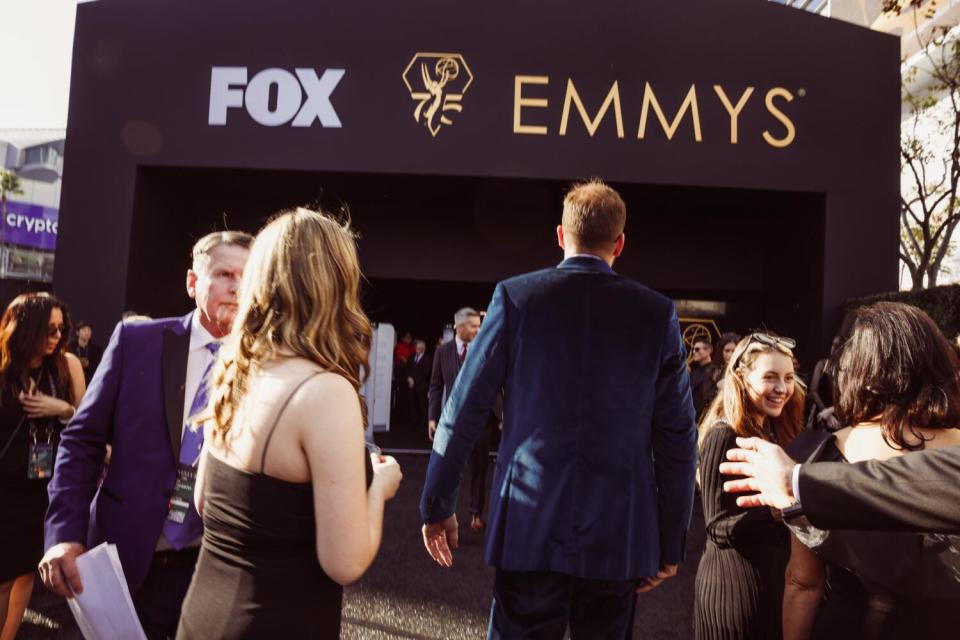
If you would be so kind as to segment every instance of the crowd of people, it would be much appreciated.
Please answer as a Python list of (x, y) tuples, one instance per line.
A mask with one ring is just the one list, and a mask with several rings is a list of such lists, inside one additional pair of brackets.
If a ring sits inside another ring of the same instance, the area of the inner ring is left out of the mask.
[[(854, 311), (808, 389), (798, 375), (794, 340), (768, 331), (695, 340), (688, 356), (672, 301), (613, 270), (625, 246), (626, 205), (617, 192), (596, 179), (570, 188), (555, 235), (565, 257), (559, 265), (499, 282), (484, 316), (467, 306), (454, 314), (454, 336), (429, 354), (426, 342), (406, 335), (398, 344), (397, 379), (409, 391), (411, 414), (433, 443), (420, 503), (424, 550), (441, 566), (451, 568), (460, 537), (455, 505), (463, 471), (470, 464), (470, 529), (485, 532), (485, 559), (495, 570), (488, 638), (630, 638), (637, 598), (677, 574), (698, 486), (708, 539), (697, 569), (691, 635), (700, 639), (953, 638), (960, 618), (960, 442), (960, 359), (931, 319), (913, 306), (883, 302)], [(372, 563), (382, 542), (384, 506), (397, 493), (402, 477), (399, 463), (365, 443), (366, 405), (360, 394), (369, 365), (371, 326), (361, 307), (356, 239), (349, 224), (322, 213), (299, 208), (276, 215), (255, 237), (235, 231), (210, 233), (194, 245), (186, 286), (197, 308), (181, 318), (122, 320), (101, 352), (92, 341), (92, 326), (80, 322), (74, 338), (67, 306), (49, 293), (23, 294), (10, 303), (0, 322), (0, 540), (0, 640), (14, 639), (37, 572), (48, 589), (66, 598), (84, 590), (76, 558), (102, 541), (114, 543), (147, 638), (339, 637), (343, 586), (358, 580)], [(501, 438), (489, 497), (485, 493), (492, 436)]]

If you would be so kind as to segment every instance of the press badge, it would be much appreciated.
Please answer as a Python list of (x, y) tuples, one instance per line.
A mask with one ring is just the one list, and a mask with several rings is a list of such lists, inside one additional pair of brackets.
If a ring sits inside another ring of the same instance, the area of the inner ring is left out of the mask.
[(167, 520), (180, 524), (183, 523), (189, 510), (194, 493), (196, 482), (197, 469), (195, 467), (186, 465), (179, 463), (177, 470), (177, 477), (170, 503)]
[(44, 443), (39, 443), (35, 441), (30, 443), (27, 474), (28, 479), (46, 479), (52, 476), (54, 465), (54, 445), (48, 442)]

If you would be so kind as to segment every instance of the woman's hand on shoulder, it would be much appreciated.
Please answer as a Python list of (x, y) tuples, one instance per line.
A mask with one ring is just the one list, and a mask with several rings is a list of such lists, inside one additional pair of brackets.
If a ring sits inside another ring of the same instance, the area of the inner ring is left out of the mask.
[(379, 491), (385, 501), (392, 499), (398, 491), (402, 478), (402, 472), (398, 462), (391, 456), (385, 456), (374, 453), (371, 456), (374, 475), (371, 487), (371, 491)]

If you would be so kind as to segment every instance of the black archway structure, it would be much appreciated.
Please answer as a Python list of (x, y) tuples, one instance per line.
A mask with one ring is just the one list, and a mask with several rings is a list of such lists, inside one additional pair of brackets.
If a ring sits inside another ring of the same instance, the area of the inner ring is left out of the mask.
[[(629, 207), (628, 248), (617, 269), (677, 298), (739, 301), (758, 316), (755, 320), (796, 336), (803, 345), (824, 345), (845, 299), (896, 287), (898, 224), (899, 47), (897, 39), (759, 0), (730, 3), (611, 0), (586, 4), (565, 0), (549, 4), (493, 2), (475, 6), (443, 2), (259, 3), (102, 1), (79, 6), (55, 288), (80, 315), (107, 325), (126, 308), (161, 315), (186, 309), (181, 278), (191, 240), (223, 224), (255, 230), (273, 210), (299, 204), (348, 205), (359, 233), (363, 269), (376, 289), (418, 282), (486, 283), (560, 260), (551, 237), (565, 186), (577, 178), (601, 176), (621, 190)], [(390, 305), (388, 291), (373, 305)]]

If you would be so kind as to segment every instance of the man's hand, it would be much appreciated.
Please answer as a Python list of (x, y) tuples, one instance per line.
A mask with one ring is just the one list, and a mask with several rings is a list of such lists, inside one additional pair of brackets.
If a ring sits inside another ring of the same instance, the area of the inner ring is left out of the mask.
[(738, 506), (745, 507), (765, 506), (782, 509), (796, 503), (792, 490), (791, 474), (796, 463), (778, 446), (753, 436), (752, 438), (737, 438), (737, 443), (740, 448), (727, 451), (727, 458), (731, 461), (720, 464), (720, 473), (727, 475), (742, 475), (746, 478), (724, 482), (724, 491), (729, 493), (748, 492), (759, 492), (755, 495), (738, 497), (737, 502)]
[(425, 524), (422, 529), (424, 545), (429, 555), (440, 565), (446, 567), (452, 567), (453, 561), (453, 555), (452, 550), (458, 548), (458, 522), (455, 514), (441, 522)]
[(431, 442), (434, 440), (434, 436), (437, 428), (437, 422), (434, 420), (430, 420), (428, 423), (428, 436)]
[(638, 593), (646, 593), (653, 590), (665, 580), (670, 578), (676, 575), (678, 570), (678, 565), (674, 564), (663, 564), (658, 572), (655, 576), (643, 579), (635, 591)]
[(55, 545), (48, 550), (38, 565), (38, 570), (44, 584), (52, 591), (58, 595), (69, 598), (76, 594), (82, 593), (83, 588), (76, 565), (76, 558), (87, 550), (81, 543), (67, 542)]
[(415, 382), (413, 378), (408, 376), (407, 379), (408, 388), (413, 389), (415, 385)]

